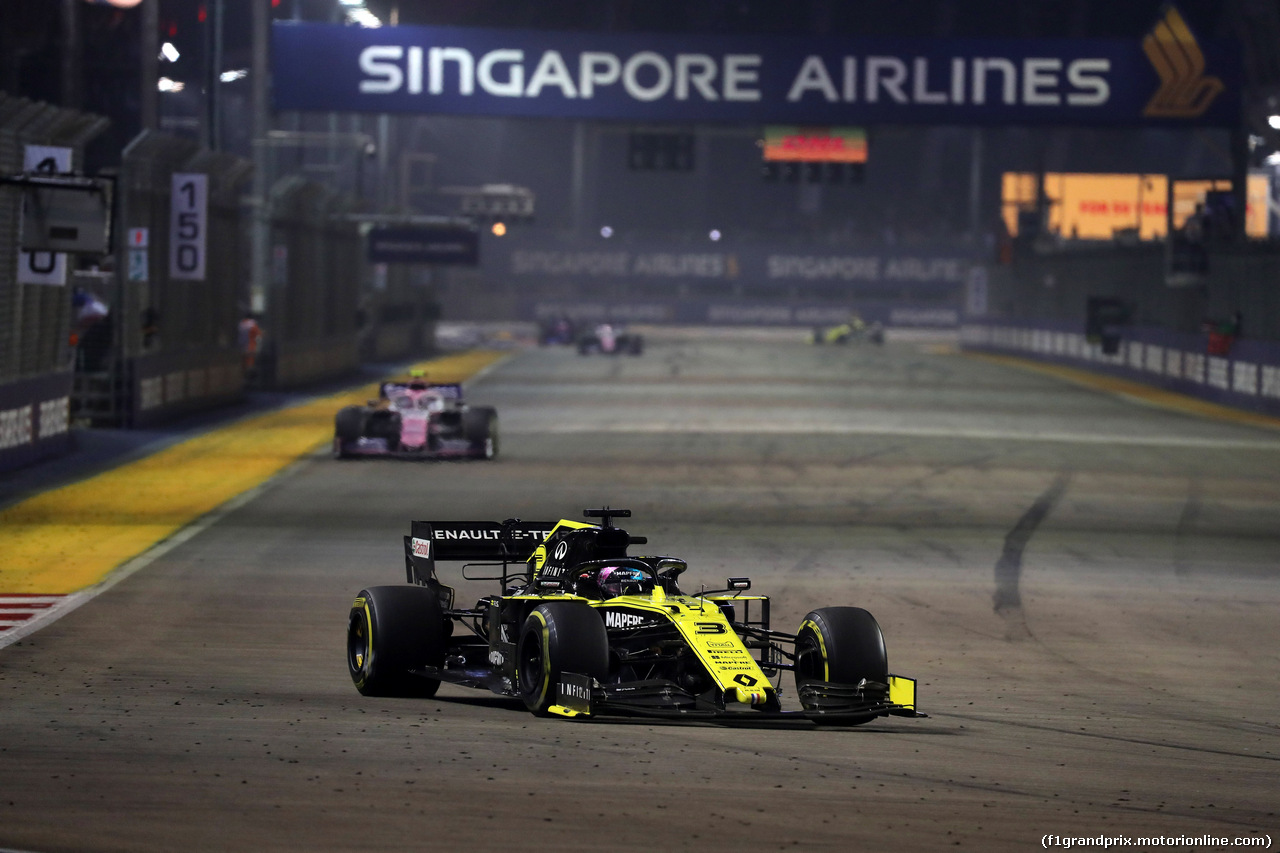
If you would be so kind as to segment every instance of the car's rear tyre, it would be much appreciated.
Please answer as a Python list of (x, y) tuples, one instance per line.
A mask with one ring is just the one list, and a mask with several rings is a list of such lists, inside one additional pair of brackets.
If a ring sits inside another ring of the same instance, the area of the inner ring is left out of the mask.
[(472, 407), (465, 412), (463, 427), (466, 438), (471, 442), (473, 455), (478, 458), (493, 459), (499, 454), (499, 438), (498, 417), (495, 409), (491, 407)]
[(348, 628), (347, 655), (349, 672), (358, 691), (367, 696), (428, 698), (435, 694), (441, 682), (409, 672), (424, 666), (441, 666), (445, 651), (444, 617), (436, 594), (429, 588), (413, 585), (371, 587), (361, 590), (350, 611)]
[(518, 691), (527, 708), (537, 716), (546, 716), (551, 706), (557, 704), (558, 686), (563, 672), (577, 673), (596, 679), (602, 679), (608, 674), (608, 642), (607, 633), (600, 615), (587, 605), (574, 602), (550, 602), (536, 607), (526, 620), (520, 634), (517, 655)]
[[(855, 686), (864, 679), (884, 684), (888, 682), (887, 652), (881, 629), (872, 614), (863, 608), (843, 606), (817, 609), (806, 615), (797, 634), (795, 676), (797, 691), (810, 682), (828, 682)], [(853, 722), (860, 723), (872, 719), (878, 715), (871, 715)]]
[(335, 430), (334, 455), (338, 458), (346, 458), (350, 455), (343, 450), (346, 443), (357, 441), (364, 434), (365, 416), (364, 408), (357, 406), (348, 406), (340, 410), (335, 417)]

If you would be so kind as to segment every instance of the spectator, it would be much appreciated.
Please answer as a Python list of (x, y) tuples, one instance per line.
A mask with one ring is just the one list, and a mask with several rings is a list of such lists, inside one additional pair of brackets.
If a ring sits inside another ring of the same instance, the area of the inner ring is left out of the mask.
[(1210, 218), (1205, 209), (1205, 204), (1196, 204), (1195, 211), (1190, 215), (1174, 236), (1174, 271), (1202, 275), (1207, 273), (1209, 264), (1208, 253), (1205, 245), (1211, 226)]
[(110, 350), (112, 339), (112, 324), (109, 306), (96, 295), (82, 287), (76, 286), (72, 294), (72, 305), (75, 317), (70, 342), (76, 350), (76, 365), (78, 369), (89, 372), (96, 372), (102, 370)]
[(142, 337), (142, 345), (144, 349), (149, 349), (155, 342), (159, 332), (159, 311), (153, 307), (147, 307), (140, 313), (140, 329)]
[(1233, 346), (1242, 333), (1242, 312), (1236, 311), (1230, 319), (1216, 321), (1212, 320), (1207, 320), (1202, 323), (1202, 328), (1208, 332), (1207, 354), (1222, 357), (1229, 357)]
[(246, 379), (252, 379), (256, 377), (257, 358), (260, 350), (263, 336), (263, 331), (254, 314), (250, 312), (246, 312), (239, 324), (238, 329), (239, 344), (242, 355), (243, 368)]

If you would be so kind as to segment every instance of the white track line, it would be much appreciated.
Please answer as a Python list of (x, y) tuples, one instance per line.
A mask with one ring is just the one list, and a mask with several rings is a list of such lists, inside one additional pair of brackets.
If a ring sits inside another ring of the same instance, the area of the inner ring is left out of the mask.
[[(16, 631), (34, 619), (44, 616), (61, 605), (65, 599), (66, 595), (6, 594), (0, 594), (0, 632)], [(0, 633), (0, 637), (5, 637), (6, 633)]]
[[(151, 564), (185, 542), (208, 529), (261, 494), (264, 489), (278, 480), (295, 473), (310, 456), (325, 455), (330, 449), (326, 446), (300, 458), (263, 482), (237, 496), (147, 549), (118, 567), (92, 587), (62, 596), (22, 596), (0, 593), (0, 650), (58, 620), (65, 615)], [(467, 378), (462, 384), (470, 384), (488, 373), (507, 359), (499, 359)], [(13, 619), (5, 619), (11, 612)], [(8, 850), (0, 849), (0, 853), (8, 853)], [(27, 606), (19, 607), (25, 601)]]
[(519, 423), (518, 416), (508, 419), (503, 426), (504, 435), (579, 434), (598, 433), (621, 434), (631, 433), (642, 434), (664, 433), (679, 434), (781, 434), (794, 435), (817, 434), (861, 435), (922, 438), (1070, 443), (1081, 444), (1221, 449), (1280, 450), (1280, 441), (1164, 436), (1105, 435), (1061, 432), (1018, 432), (985, 429), (892, 425), (883, 426), (816, 422), (788, 424), (771, 421), (746, 421), (733, 417), (719, 422), (643, 422), (630, 420), (620, 423), (592, 423), (574, 420), (571, 414), (565, 413), (566, 421), (545, 424)]
[(295, 462), (268, 480), (231, 499), (216, 509), (199, 518), (137, 556), (122, 564), (96, 585), (62, 597), (60, 603), (25, 621), (18, 627), (0, 633), (0, 650), (60, 619), (214, 525), (231, 513), (253, 500), (269, 486), (281, 478), (295, 473), (309, 456)]
[[(268, 486), (280, 479), (296, 472), (304, 461), (312, 456), (328, 454), (326, 445), (314, 453), (305, 455), (267, 480), (231, 499), (218, 508), (199, 518), (115, 569), (104, 580), (93, 586), (68, 595), (32, 596), (0, 595), (0, 650), (8, 646), (63, 617), (215, 524), (227, 515), (252, 501)], [(467, 385), (479, 379), (503, 362), (505, 358), (492, 363), (465, 380), (463, 384)], [(20, 610), (5, 607), (5, 603), (15, 603), (23, 600), (33, 603), (31, 607)], [(5, 619), (6, 610), (21, 614), (22, 618)], [(49, 604), (43, 607), (35, 606), (36, 598), (49, 599)], [(9, 853), (1, 848), (0, 853)]]

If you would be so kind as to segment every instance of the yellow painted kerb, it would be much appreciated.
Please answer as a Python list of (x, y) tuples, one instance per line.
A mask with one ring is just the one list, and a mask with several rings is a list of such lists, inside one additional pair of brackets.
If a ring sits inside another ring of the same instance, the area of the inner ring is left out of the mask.
[[(292, 463), (332, 441), (334, 416), (341, 406), (361, 403), (377, 394), (376, 388), (362, 387), (235, 422), (79, 482), (48, 491), (0, 511), (0, 593), (68, 594), (93, 586), (118, 567), (234, 497), (266, 481)], [(434, 382), (461, 382), (506, 356), (503, 352), (472, 351), (415, 364)]]
[(1113, 376), (1065, 366), (1040, 362), (1019, 357), (967, 351), (962, 351), (963, 356), (1047, 374), (1072, 383), (1130, 398), (1145, 403), (1181, 412), (1233, 423), (1280, 431), (1280, 418), (1237, 409)]

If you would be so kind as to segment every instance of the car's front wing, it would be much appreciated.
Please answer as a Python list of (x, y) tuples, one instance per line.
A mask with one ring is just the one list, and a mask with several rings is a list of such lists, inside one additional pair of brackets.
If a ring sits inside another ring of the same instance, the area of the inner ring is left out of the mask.
[(557, 704), (548, 710), (566, 718), (606, 713), (619, 713), (678, 718), (804, 718), (828, 723), (861, 722), (880, 716), (925, 717), (915, 707), (916, 680), (890, 674), (888, 684), (843, 685), (827, 682), (810, 682), (799, 691), (804, 710), (783, 710), (776, 701), (766, 705), (745, 704), (715, 690), (696, 695), (669, 681), (660, 679), (603, 686), (584, 675), (564, 673), (558, 686)]
[[(927, 717), (916, 709), (916, 680), (890, 674), (887, 684), (870, 681), (855, 685), (809, 681), (797, 690), (803, 709), (784, 711), (771, 690), (769, 702), (753, 705), (747, 697), (714, 689), (696, 695), (670, 680), (656, 679), (604, 685), (583, 674), (563, 673), (557, 685), (557, 702), (548, 711), (567, 718), (611, 714), (749, 721), (763, 719), (807, 719), (829, 724), (860, 723), (881, 716)], [(470, 665), (425, 666), (413, 671), (416, 675), (509, 696), (516, 695), (514, 682), (497, 667), (477, 662)]]
[(335, 452), (342, 455), (355, 456), (386, 457), (409, 460), (421, 460), (447, 458), (472, 457), (483, 454), (469, 441), (461, 439), (450, 439), (442, 440), (438, 448), (429, 449), (425, 447), (411, 450), (391, 449), (385, 439), (372, 439), (364, 438), (354, 441), (345, 441), (335, 438)]

